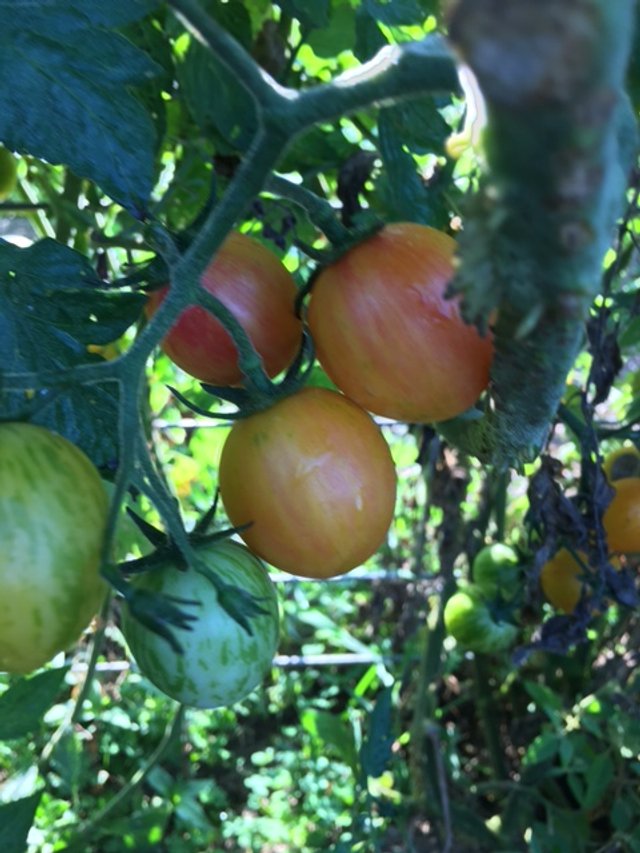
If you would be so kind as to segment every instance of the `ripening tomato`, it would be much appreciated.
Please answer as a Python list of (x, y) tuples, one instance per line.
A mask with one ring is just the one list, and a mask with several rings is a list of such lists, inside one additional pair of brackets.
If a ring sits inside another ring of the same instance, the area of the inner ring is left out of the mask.
[(263, 564), (240, 543), (227, 539), (212, 542), (200, 548), (199, 555), (210, 569), (225, 583), (236, 586), (255, 598), (262, 611), (249, 617), (251, 634), (225, 610), (211, 581), (191, 568), (184, 570), (172, 562), (146, 572), (131, 582), (139, 589), (200, 603), (195, 609), (185, 604), (184, 609), (197, 617), (188, 629), (175, 629), (175, 635), (183, 650), (182, 654), (174, 651), (167, 641), (135, 619), (125, 606), (122, 613), (122, 630), (131, 651), (142, 673), (164, 693), (181, 703), (201, 708), (211, 708), (233, 704), (248, 695), (264, 678), (271, 667), (279, 636), (279, 610), (276, 590)]
[(640, 477), (640, 451), (633, 445), (625, 445), (609, 453), (605, 458), (603, 462), (603, 469), (608, 480), (612, 483), (619, 480), (629, 478)]
[(351, 250), (320, 273), (314, 285), (308, 309), (308, 321), (319, 361), (335, 384), (348, 396), (364, 408), (376, 414), (410, 422), (433, 422), (452, 418), (472, 406), (488, 384), (493, 348), (491, 337), (481, 337), (475, 328), (462, 320), (457, 299), (445, 299), (445, 291), (453, 275), (454, 240), (440, 231), (415, 223), (397, 223), (389, 225)]
[(607, 537), (608, 545), (610, 553), (635, 553), (640, 552), (640, 478), (634, 477), (615, 481), (614, 485), (615, 493), (603, 516), (603, 522)]
[[(273, 377), (289, 366), (298, 351), (302, 334), (302, 323), (295, 313), (296, 285), (291, 275), (280, 261), (270, 250), (249, 236), (233, 232), (227, 238), (203, 274), (201, 280), (204, 287), (230, 310), (242, 326), (262, 359), (266, 373)], [(242, 383), (243, 375), (238, 365), (237, 349), (230, 336), (219, 321), (203, 308), (192, 305), (182, 313), (162, 343), (162, 348), (173, 362), (195, 378), (214, 385), (230, 386)], [(150, 318), (167, 295), (168, 286), (149, 293), (146, 311)]]
[[(557, 609), (570, 614), (574, 611), (582, 595), (583, 587), (587, 586), (587, 594), (590, 594), (590, 588), (583, 578), (591, 571), (588, 555), (581, 550), (574, 556), (569, 549), (563, 547), (541, 568), (540, 581), (542, 590), (547, 600)], [(622, 567), (622, 563), (619, 557), (613, 556), (608, 557), (609, 564), (618, 572)]]
[(320, 388), (308, 387), (233, 425), (222, 451), (219, 470), (220, 496), (233, 526), (252, 525), (239, 533), (251, 550), (276, 567), (298, 576), (326, 578), (341, 574), (359, 565), (374, 553), (382, 543), (392, 518), (395, 504), (396, 476), (388, 445), (370, 415), (340, 393)]
[(0, 428), (0, 655), (0, 671), (28, 674), (74, 643), (100, 608), (107, 588), (98, 572), (108, 510), (108, 498), (99, 474), (85, 454), (64, 438), (41, 427), (25, 423), (1, 423)]
[(563, 547), (548, 561), (543, 565), (540, 576), (540, 583), (546, 599), (557, 609), (569, 614), (574, 611), (581, 597), (583, 586), (582, 577), (588, 564), (588, 557), (580, 551), (578, 555), (583, 564), (567, 549)]

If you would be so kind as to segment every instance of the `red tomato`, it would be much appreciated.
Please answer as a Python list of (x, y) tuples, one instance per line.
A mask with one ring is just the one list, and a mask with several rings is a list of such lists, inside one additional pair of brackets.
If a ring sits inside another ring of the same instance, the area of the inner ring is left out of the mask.
[(219, 471), (220, 495), (233, 526), (252, 524), (240, 534), (251, 550), (271, 564), (292, 574), (316, 578), (326, 578), (341, 574), (359, 565), (374, 553), (382, 543), (392, 518), (395, 504), (396, 473), (389, 449), (381, 433), (369, 415), (354, 403), (336, 392), (320, 388), (306, 388), (267, 409), (235, 424), (223, 448)]
[(411, 422), (432, 422), (452, 418), (471, 406), (487, 386), (493, 349), (491, 337), (482, 338), (474, 328), (461, 319), (458, 300), (445, 299), (444, 293), (453, 273), (454, 240), (442, 232), (414, 223), (395, 223), (387, 226), (372, 237), (352, 249), (317, 276), (309, 303), (308, 320), (320, 362), (333, 382), (349, 397), (366, 409), (380, 415)]
[[(243, 327), (263, 361), (267, 374), (273, 377), (290, 365), (301, 342), (302, 323), (295, 313), (296, 287), (292, 276), (274, 254), (257, 241), (243, 234), (231, 232), (203, 274), (201, 280), (204, 287), (230, 310)], [(195, 378), (214, 385), (229, 386), (242, 383), (243, 375), (238, 365), (237, 350), (230, 336), (219, 321), (200, 306), (191, 306), (183, 312), (162, 343), (162, 347), (173, 362)], [(165, 297), (169, 287), (150, 292), (146, 310), (149, 317), (153, 315)]]

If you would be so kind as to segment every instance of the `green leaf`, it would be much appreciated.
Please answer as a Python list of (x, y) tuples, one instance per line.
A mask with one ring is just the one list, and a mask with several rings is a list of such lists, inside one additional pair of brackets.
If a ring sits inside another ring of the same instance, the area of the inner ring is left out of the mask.
[(451, 134), (451, 129), (440, 113), (436, 99), (431, 96), (426, 96), (399, 103), (385, 110), (385, 120), (405, 146), (412, 150), (415, 154), (442, 153), (445, 140)]
[(388, 43), (387, 40), (374, 19), (360, 7), (357, 11), (356, 18), (356, 44), (354, 50), (355, 55), (363, 62), (369, 59)]
[(307, 171), (334, 170), (337, 163), (341, 163), (350, 157), (356, 149), (354, 145), (346, 140), (344, 136), (339, 130), (322, 127), (315, 127), (296, 139), (286, 153), (282, 162), (279, 167), (281, 172), (294, 171), (299, 171), (303, 174)]
[(5, 853), (24, 853), (27, 846), (27, 837), (33, 822), (35, 813), (41, 797), (41, 792), (31, 796), (5, 804), (0, 804), (0, 849)]
[(390, 26), (399, 25), (422, 24), (424, 17), (424, 13), (417, 0), (364, 0), (362, 9), (374, 19)]
[(147, 82), (159, 69), (150, 59), (121, 35), (103, 28), (122, 24), (141, 16), (152, 6), (146, 2), (85, 3), (80, 0), (36, 0), (23, 4), (0, 0), (0, 14), (3, 24), (0, 35), (0, 138), (8, 148), (33, 155), (54, 164), (67, 164), (77, 175), (91, 179), (114, 199), (135, 212), (143, 211), (153, 185), (155, 136), (152, 121), (128, 87)]
[(252, 40), (253, 34), (251, 16), (242, 0), (210, 0), (203, 4), (209, 13), (222, 27), (248, 50), (252, 47)]
[(360, 759), (363, 776), (377, 778), (385, 771), (391, 756), (391, 748), (393, 741), (393, 737), (391, 733), (391, 689), (385, 689), (379, 695), (369, 718), (369, 726), (367, 735), (360, 748)]
[[(246, 149), (253, 138), (256, 128), (256, 116), (253, 102), (247, 91), (229, 71), (200, 43), (192, 41), (182, 61), (177, 68), (178, 79), (188, 108), (195, 122), (205, 133), (215, 131), (227, 145), (231, 151)], [(215, 91), (215, 99), (211, 94)]]
[(298, 19), (304, 28), (321, 28), (327, 26), (329, 19), (329, 9), (330, 5), (329, 0), (315, 0), (311, 3), (307, 0), (281, 0), (280, 5), (283, 13), (290, 16)]
[(457, 838), (473, 839), (473, 845), (471, 849), (491, 851), (501, 849), (496, 836), (489, 830), (480, 816), (469, 808), (460, 805), (454, 802), (450, 803), (452, 822), (455, 827)]
[(561, 740), (560, 736), (553, 732), (546, 731), (533, 739), (528, 748), (523, 758), (523, 765), (529, 765), (542, 764), (554, 758), (558, 753), (560, 746)]
[(353, 728), (349, 721), (340, 716), (327, 711), (308, 709), (302, 713), (301, 722), (305, 729), (314, 737), (319, 739), (326, 745), (334, 748), (335, 752), (352, 770), (357, 778), (359, 770), (358, 754), (354, 736)]
[[(64, 12), (69, 12), (71, 16), (81, 15), (90, 21), (92, 25), (97, 26), (116, 27), (140, 19), (159, 6), (159, 0), (111, 0), (107, 3), (102, 0), (30, 0), (22, 3), (24, 10), (16, 9), (21, 4), (15, 0), (0, 0), (0, 14), (4, 23), (11, 14), (20, 14), (27, 18), (31, 12), (40, 11), (45, 14), (61, 16)], [(52, 18), (52, 25), (56, 19)]]
[(562, 710), (562, 700), (558, 695), (548, 688), (540, 684), (530, 681), (526, 681), (524, 685), (526, 690), (534, 701), (537, 707), (541, 710), (553, 721), (558, 721), (558, 716)]
[(355, 13), (350, 3), (344, 2), (333, 7), (327, 24), (318, 29), (314, 29), (306, 39), (307, 43), (318, 57), (331, 58), (344, 51), (353, 49), (356, 42)]
[(70, 729), (64, 733), (56, 744), (51, 756), (51, 767), (58, 775), (63, 785), (62, 791), (58, 791), (61, 796), (65, 788), (67, 793), (75, 798), (83, 782), (87, 779), (90, 765), (89, 755), (78, 732)]
[(640, 341), (640, 317), (633, 317), (627, 325), (623, 329), (619, 337), (618, 342), (622, 349), (630, 348), (638, 345)]
[(583, 809), (587, 810), (591, 810), (601, 803), (605, 796), (609, 787), (614, 779), (615, 769), (612, 761), (610, 757), (607, 753), (602, 753), (589, 763), (588, 771), (586, 775), (587, 786), (584, 798), (581, 804)]
[[(113, 290), (99, 279), (86, 259), (74, 251), (46, 238), (24, 249), (0, 241), (0, 363), (7, 372), (31, 371), (40, 373), (100, 359), (87, 353), (87, 344), (103, 344), (118, 338), (140, 315), (145, 299), (143, 294)], [(0, 370), (0, 401), (4, 416), (24, 417), (26, 411), (33, 411), (33, 422), (58, 431), (83, 449), (98, 466), (110, 465), (116, 456), (115, 435), (117, 388), (114, 383), (87, 386), (71, 385), (64, 393), (59, 389), (43, 390), (35, 397), (29, 410), (23, 394), (2, 392), (2, 374)]]
[(435, 227), (442, 227), (447, 220), (447, 211), (439, 190), (426, 185), (419, 174), (417, 165), (413, 157), (406, 148), (402, 126), (397, 121), (398, 114), (394, 109), (381, 111), (379, 121), (379, 139), (380, 151), (385, 167), (383, 174), (376, 185), (381, 195), (386, 217), (391, 220), (400, 221), (408, 220), (431, 225)]
[(65, 667), (45, 671), (30, 678), (23, 678), (14, 683), (0, 698), (0, 740), (6, 740), (22, 738), (35, 732), (40, 728), (44, 714), (51, 707), (59, 693), (67, 671)]
[(628, 832), (637, 819), (638, 815), (637, 805), (628, 798), (623, 796), (619, 796), (614, 799), (611, 808), (611, 822), (614, 829), (623, 832)]

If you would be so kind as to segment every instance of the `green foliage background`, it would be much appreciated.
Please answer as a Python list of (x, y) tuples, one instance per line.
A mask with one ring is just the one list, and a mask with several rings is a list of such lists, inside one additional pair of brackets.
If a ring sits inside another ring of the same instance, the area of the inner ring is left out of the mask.
[[(640, 849), (640, 726), (638, 702), (635, 560), (616, 591), (600, 586), (594, 605), (574, 618), (555, 614), (541, 597), (536, 576), (545, 558), (572, 535), (566, 516), (586, 529), (602, 509), (598, 456), (626, 440), (637, 442), (640, 327), (637, 298), (639, 222), (637, 157), (621, 224), (612, 234), (585, 333), (569, 376), (551, 363), (562, 401), (541, 459), (511, 469), (480, 464), (469, 451), (464, 422), (443, 430), (449, 445), (428, 426), (382, 423), (401, 477), (396, 516), (386, 544), (371, 562), (342, 580), (319, 584), (276, 575), (284, 613), (280, 653), (269, 680), (242, 704), (211, 713), (178, 708), (135, 671), (118, 628), (119, 596), (78, 649), (25, 680), (0, 676), (0, 842), (1, 850), (348, 851), (453, 850), (612, 851)], [(17, 156), (19, 185), (2, 205), (0, 252), (0, 400), (4, 418), (31, 420), (61, 432), (84, 449), (108, 480), (116, 480), (113, 516), (118, 557), (138, 556), (146, 545), (120, 512), (122, 499), (189, 549), (185, 534), (214, 500), (217, 462), (229, 423), (194, 416), (167, 390), (170, 385), (208, 409), (212, 398), (168, 362), (156, 345), (172, 321), (168, 312), (148, 326), (141, 315), (146, 288), (172, 277), (192, 290), (205, 259), (233, 225), (263, 241), (284, 260), (302, 288), (319, 264), (381, 222), (411, 220), (448, 230), (470, 221), (483, 190), (483, 151), (469, 146), (458, 162), (446, 156), (445, 140), (462, 125), (465, 110), (451, 57), (441, 3), (429, 0), (291, 0), (254, 2), (122, 0), (0, 0), (0, 141)], [(522, 554), (521, 575), (514, 605), (493, 601), (494, 610), (518, 621), (518, 648), (491, 656), (468, 653), (443, 633), (441, 607), (456, 586), (470, 580), (470, 562), (482, 543), (506, 539)], [(626, 80), (632, 118), (626, 138), (633, 160), (640, 91), (638, 30)], [(257, 67), (300, 96), (298, 114), (287, 113)], [(342, 74), (351, 74), (386, 50), (361, 87), (330, 84)], [(494, 295), (489, 286), (467, 294), (474, 309)], [(533, 396), (525, 382), (517, 400)], [(327, 382), (317, 367), (310, 381)]]

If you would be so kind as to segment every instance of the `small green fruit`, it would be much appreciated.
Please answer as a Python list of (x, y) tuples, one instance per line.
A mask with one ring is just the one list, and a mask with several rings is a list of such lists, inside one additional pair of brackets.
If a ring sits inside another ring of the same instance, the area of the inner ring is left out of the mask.
[(495, 621), (480, 591), (475, 586), (470, 586), (453, 594), (446, 603), (443, 616), (447, 633), (454, 638), (461, 647), (475, 652), (491, 654), (505, 650), (517, 639), (518, 628), (509, 622)]
[(519, 558), (514, 549), (503, 543), (497, 542), (482, 548), (475, 557), (472, 567), (472, 579), (488, 600), (496, 599), (499, 593), (504, 600), (511, 600), (521, 587), (519, 580)]

